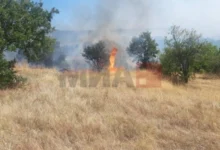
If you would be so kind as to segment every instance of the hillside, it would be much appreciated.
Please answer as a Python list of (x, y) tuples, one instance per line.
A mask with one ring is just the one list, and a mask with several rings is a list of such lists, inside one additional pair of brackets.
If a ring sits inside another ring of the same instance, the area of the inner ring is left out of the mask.
[(59, 85), (58, 75), (60, 74), (56, 70), (48, 69), (33, 69), (24, 66), (15, 68), (19, 74), (27, 77), (28, 81), (22, 88), (0, 91), (0, 150), (6, 150), (10, 149), (17, 150), (114, 150), (148, 150), (152, 149), (161, 150), (191, 149), (198, 150), (206, 149), (213, 150), (220, 149), (220, 96), (219, 92), (220, 88), (220, 79), (212, 79), (204, 78), (200, 75), (186, 86), (174, 86), (164, 79), (162, 82), (162, 87), (155, 89), (141, 89), (121, 87), (115, 88), (103, 88), (99, 87), (93, 88), (83, 88), (79, 87), (73, 88), (68, 87), (62, 88)]

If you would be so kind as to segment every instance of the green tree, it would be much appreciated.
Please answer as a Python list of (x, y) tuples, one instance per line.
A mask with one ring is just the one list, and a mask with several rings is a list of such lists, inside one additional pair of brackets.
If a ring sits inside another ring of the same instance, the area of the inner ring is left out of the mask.
[(105, 46), (105, 43), (102, 41), (99, 42), (93, 45), (85, 47), (82, 55), (87, 61), (87, 63), (91, 65), (94, 70), (99, 71), (103, 70), (109, 63), (109, 53)]
[(196, 72), (200, 72), (215, 73), (217, 71), (217, 67), (219, 63), (220, 59), (219, 58), (219, 50), (216, 46), (209, 42), (204, 42), (202, 45), (201, 49), (200, 49), (195, 58), (194, 69)]
[[(0, 55), (3, 57), (0, 57), (0, 61), (5, 62), (3, 55), (4, 51), (14, 51), (18, 50), (22, 51), (28, 60), (29, 61), (40, 61), (46, 57), (50, 53), (52, 53), (55, 40), (50, 37), (49, 35), (54, 29), (51, 24), (51, 21), (55, 13), (59, 13), (57, 9), (53, 8), (49, 11), (43, 9), (43, 3), (38, 3), (30, 1), (22, 0), (18, 1), (10, 0), (1, 0), (0, 3)], [(10, 72), (1, 74), (2, 75), (9, 76), (15, 72)], [(0, 72), (5, 72), (4, 68), (1, 68)], [(3, 65), (6, 66), (8, 65)]]
[(132, 57), (134, 57), (134, 61), (139, 65), (141, 69), (146, 69), (147, 65), (146, 67), (147, 63), (149, 63), (155, 61), (155, 59), (159, 51), (157, 48), (158, 45), (154, 39), (152, 39), (151, 34), (150, 32), (144, 32), (138, 37), (134, 37), (131, 42), (128, 48), (127, 49), (128, 54)]
[(219, 74), (220, 76), (220, 49), (219, 49), (217, 54), (215, 58), (215, 59), (214, 63), (215, 61), (214, 66), (213, 72)]
[(55, 13), (58, 13), (58, 10), (54, 8), (49, 11), (43, 9), (43, 3), (38, 3), (22, 0), (19, 2), (11, 0), (2, 0), (0, 3), (0, 38), (1, 36), (0, 43), (0, 54), (4, 51), (14, 51), (18, 49), (23, 51), (23, 53), (29, 61), (39, 61), (45, 57), (49, 53), (53, 50), (53, 46), (55, 42), (55, 40), (48, 36), (54, 29), (51, 25), (51, 21)]
[(201, 39), (201, 35), (197, 34), (198, 33), (194, 30), (189, 31), (185, 29), (182, 29), (178, 26), (173, 26), (172, 28), (171, 26), (170, 36), (165, 38), (165, 46), (164, 53), (161, 55), (160, 60), (162, 65), (163, 71), (164, 74), (169, 75), (175, 74), (179, 76), (181, 80), (185, 83), (188, 83), (189, 78), (190, 78), (194, 71), (193, 69), (194, 65), (196, 59), (195, 59), (201, 48), (203, 43)]

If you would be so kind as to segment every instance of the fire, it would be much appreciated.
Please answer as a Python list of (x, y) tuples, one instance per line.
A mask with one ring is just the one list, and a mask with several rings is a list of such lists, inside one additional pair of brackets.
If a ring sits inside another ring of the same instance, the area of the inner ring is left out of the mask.
[(115, 68), (115, 65), (116, 55), (118, 51), (117, 48), (113, 48), (111, 51), (109, 61), (110, 62), (109, 69), (110, 72), (115, 72), (117, 68)]

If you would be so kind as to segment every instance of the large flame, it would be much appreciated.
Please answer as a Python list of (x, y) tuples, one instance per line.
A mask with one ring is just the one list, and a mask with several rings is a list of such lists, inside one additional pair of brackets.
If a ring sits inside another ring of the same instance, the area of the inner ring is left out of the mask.
[(109, 61), (110, 62), (109, 69), (110, 72), (115, 72), (117, 68), (115, 68), (115, 65), (116, 55), (118, 51), (117, 48), (113, 48), (111, 51)]

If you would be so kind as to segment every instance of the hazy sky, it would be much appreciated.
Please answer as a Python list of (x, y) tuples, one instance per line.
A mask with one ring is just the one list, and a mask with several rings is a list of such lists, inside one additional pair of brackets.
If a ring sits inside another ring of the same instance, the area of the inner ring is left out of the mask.
[(186, 28), (193, 28), (207, 37), (220, 38), (220, 0), (62, 0), (43, 0), (45, 9), (48, 9), (54, 7), (58, 8), (60, 10), (60, 14), (56, 15), (53, 21), (53, 25), (58, 29), (67, 30), (82, 30), (93, 29), (97, 27), (97, 23), (106, 16), (106, 17), (111, 18), (107, 20), (106, 24), (111, 24), (111, 29), (116, 29), (120, 28), (125, 29), (151, 30), (153, 34), (159, 36), (163, 36), (167, 33), (170, 26), (175, 25), (179, 25)]

